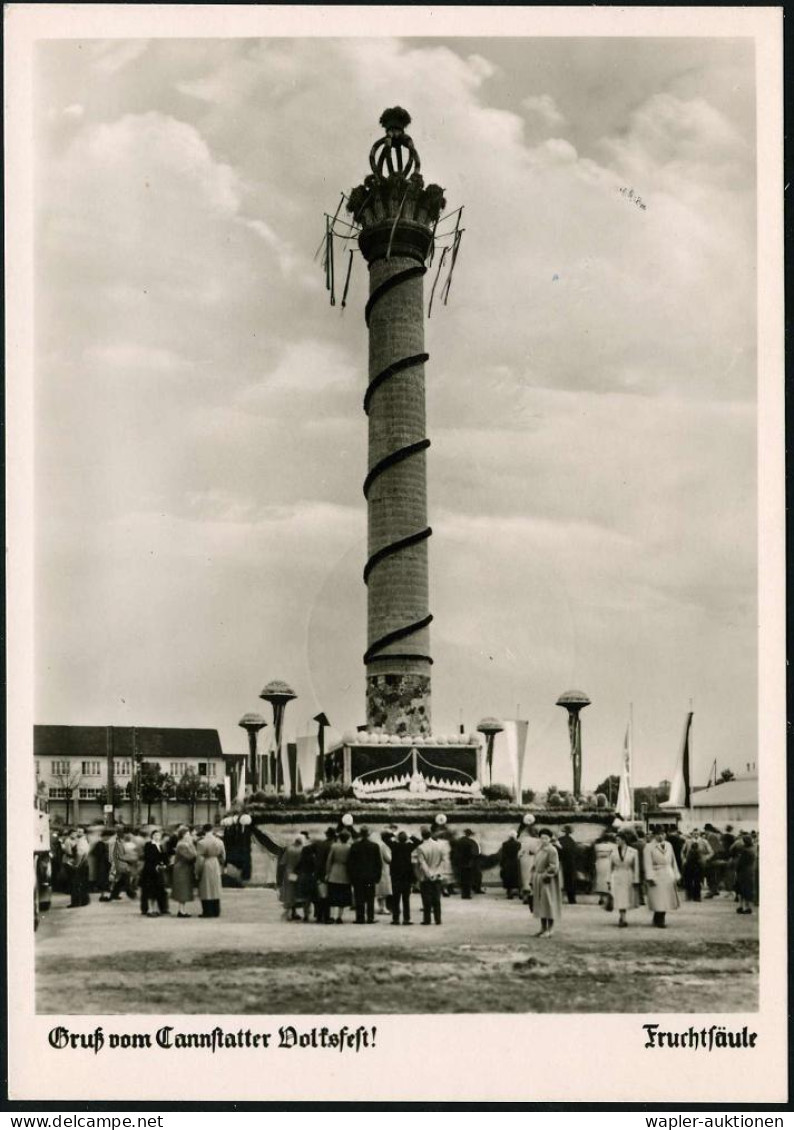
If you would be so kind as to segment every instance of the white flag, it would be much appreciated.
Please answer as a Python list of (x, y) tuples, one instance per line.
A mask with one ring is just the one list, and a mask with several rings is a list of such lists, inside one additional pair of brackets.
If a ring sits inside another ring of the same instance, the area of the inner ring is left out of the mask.
[(629, 739), (629, 727), (627, 727), (624, 742), (620, 780), (616, 809), (619, 816), (625, 820), (633, 818), (633, 809), (631, 783), (631, 759)]
[(238, 803), (243, 803), (245, 798), (246, 778), (246, 763), (243, 759), (239, 776), (237, 795), (236, 799)]
[(223, 783), (224, 785), (224, 794), (225, 808), (228, 810), (231, 806), (231, 779), (229, 775), (225, 775)]

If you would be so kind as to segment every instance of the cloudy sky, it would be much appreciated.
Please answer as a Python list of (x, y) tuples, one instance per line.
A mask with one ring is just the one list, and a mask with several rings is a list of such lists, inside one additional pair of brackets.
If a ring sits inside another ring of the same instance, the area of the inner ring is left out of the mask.
[(427, 330), (427, 365), (434, 729), (443, 734), (488, 714), (529, 719), (527, 785), (570, 784), (565, 715), (553, 702), (566, 688), (581, 688), (593, 701), (583, 716), (585, 787), (617, 768), (631, 701), (634, 705), (636, 784), (671, 776), (688, 704), (693, 700), (696, 781), (713, 763), (739, 771), (756, 759), (756, 610), (755, 103), (752, 41), (739, 39), (307, 39), (66, 40), (40, 45), (36, 71), (36, 722), (217, 727), (228, 752), (244, 748), (237, 721), (272, 677), (290, 681), (300, 697), (287, 711), (288, 728), (302, 730), (320, 708), (341, 731), (363, 722), (366, 419), (360, 406), (366, 378), (365, 265), (356, 255), (348, 309), (330, 308), (315, 253), (328, 211), (363, 177), (381, 110), (398, 103), (408, 108), (426, 179), (443, 184), (451, 208), (463, 203), (466, 230), (448, 307), (435, 306)]

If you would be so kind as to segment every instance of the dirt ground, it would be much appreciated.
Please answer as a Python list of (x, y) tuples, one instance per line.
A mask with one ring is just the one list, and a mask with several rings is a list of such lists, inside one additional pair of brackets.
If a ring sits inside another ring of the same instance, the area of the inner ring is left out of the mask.
[[(374, 925), (324, 926), (283, 921), (276, 892), (266, 889), (225, 890), (220, 920), (142, 917), (135, 902), (99, 903), (96, 896), (87, 908), (68, 909), (66, 896), (56, 896), (36, 935), (37, 1010), (42, 1013), (215, 1013), (220, 1014), (482, 1012), (726, 1012), (756, 1010), (758, 961), (757, 916), (736, 915), (733, 900), (725, 895), (669, 913), (667, 930), (653, 929), (645, 907), (630, 913), (630, 929), (616, 929), (617, 915), (604, 912), (591, 898), (564, 909), (563, 919), (552, 940), (533, 937), (539, 925), (524, 906), (493, 890), (466, 903), (456, 896), (444, 900), (442, 926), (392, 927), (390, 917), (379, 916)], [(415, 921), (420, 918), (418, 897), (413, 897)]]

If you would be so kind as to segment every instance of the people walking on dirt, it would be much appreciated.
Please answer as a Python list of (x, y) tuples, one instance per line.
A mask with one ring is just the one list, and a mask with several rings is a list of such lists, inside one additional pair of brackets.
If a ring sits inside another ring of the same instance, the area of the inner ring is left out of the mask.
[(348, 860), (348, 872), (354, 893), (355, 911), (355, 920), (357, 924), (373, 924), (375, 919), (375, 890), (380, 879), (383, 867), (380, 844), (371, 841), (368, 827), (362, 827), (355, 842), (351, 844)]
[(648, 905), (653, 915), (652, 925), (658, 928), (666, 928), (666, 912), (679, 908), (680, 902), (677, 890), (679, 872), (672, 845), (667, 841), (663, 828), (657, 828), (652, 839), (644, 849), (645, 877)]
[(202, 918), (219, 918), (221, 911), (222, 868), (225, 863), (225, 848), (222, 840), (214, 834), (212, 825), (208, 824), (203, 828), (201, 837), (196, 846), (197, 855), (196, 866), (198, 879), (199, 897), (202, 903)]
[(540, 846), (535, 856), (533, 871), (533, 915), (541, 920), (541, 929), (537, 936), (542, 937), (552, 937), (555, 923), (559, 922), (562, 916), (562, 908), (559, 853), (552, 843), (552, 834), (549, 828), (539, 829)]
[[(414, 850), (423, 911), (422, 925), (431, 925), (431, 920), (437, 925), (441, 925), (441, 895), (443, 856), (438, 843), (433, 837), (429, 827), (422, 827), (421, 832), (421, 841)], [(463, 837), (464, 841), (470, 833), (466, 832)]]
[(395, 838), (393, 833), (383, 832), (383, 839), (391, 854), (391, 861), (389, 865), (392, 888), (392, 925), (399, 925), (401, 911), (404, 925), (412, 925), (411, 918), (410, 898), (415, 876), (413, 856), (414, 850), (421, 841), (415, 836), (409, 837), (405, 831), (399, 831)]
[(336, 841), (332, 843), (328, 854), (326, 866), (326, 881), (328, 885), (328, 895), (329, 907), (336, 909), (336, 916), (333, 920), (335, 924), (342, 924), (344, 909), (351, 905), (351, 885), (348, 867), (348, 861), (351, 848), (350, 834), (344, 826), (339, 833)]
[[(149, 840), (145, 842), (143, 850), (143, 863), (140, 880), (140, 898), (141, 914), (156, 917), (162, 914), (169, 914), (168, 903), (168, 896), (165, 885), (165, 872), (166, 862), (161, 847), (161, 834), (159, 830), (152, 830)], [(154, 904), (155, 908), (149, 905)]]
[(611, 858), (611, 891), (619, 916), (617, 926), (624, 928), (628, 925), (626, 917), (627, 911), (639, 907), (640, 871), (639, 856), (637, 850), (629, 844), (626, 833), (620, 832), (616, 834), (616, 846)]
[(177, 918), (193, 917), (186, 908), (195, 900), (195, 870), (197, 851), (188, 827), (183, 825), (177, 829), (173, 851), (171, 899), (178, 904)]

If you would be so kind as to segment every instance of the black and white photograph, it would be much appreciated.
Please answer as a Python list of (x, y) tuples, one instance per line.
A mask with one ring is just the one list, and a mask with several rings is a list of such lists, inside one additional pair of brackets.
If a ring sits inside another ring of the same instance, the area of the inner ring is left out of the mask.
[[(374, 1058), (389, 1045), (388, 1024), (446, 1020), (449, 1041), (486, 1023), (512, 1043), (543, 1028), (591, 1043), (601, 1023), (630, 1023), (631, 1059), (712, 1048), (698, 1099), (718, 1092), (718, 1071), (745, 1095), (758, 1027), (785, 984), (784, 668), (776, 606), (783, 614), (782, 405), (777, 220), (762, 186), (781, 145), (774, 67), (782, 39), (776, 9), (711, 11), (702, 25), (567, 8), (567, 20), (489, 8), (469, 29), (447, 11), (324, 9), (249, 10), (238, 26), (219, 6), (157, 12), (111, 5), (120, 28), (78, 7), (59, 34), (30, 34), (25, 153), (26, 331), (10, 338), (10, 410), (23, 422), (10, 453), (10, 591), (25, 576), (9, 646), (26, 638), (30, 656), (11, 677), (26, 683), (9, 731), (19, 826), (33, 801), (34, 851), (17, 917), (28, 964), (21, 991), (41, 1033), (111, 1030), (198, 1032), (291, 1029), (355, 1039)], [(530, 1097), (535, 1083), (506, 1078), (482, 1085), (501, 1099)], [(447, 1076), (425, 1095), (476, 1094), (476, 1083)], [(569, 1098), (599, 1095), (570, 1062)], [(769, 1095), (786, 1076), (767, 1046)], [(153, 1097), (172, 1097), (174, 1081), (139, 1083)], [(65, 1078), (71, 1051), (48, 1052)]]

